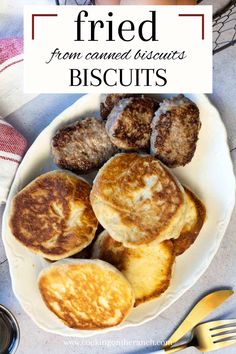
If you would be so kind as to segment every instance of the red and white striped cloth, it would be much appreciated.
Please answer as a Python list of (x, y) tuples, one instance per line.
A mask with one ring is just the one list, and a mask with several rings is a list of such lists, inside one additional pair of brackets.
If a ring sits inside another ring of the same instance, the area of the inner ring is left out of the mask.
[(15, 129), (8, 123), (2, 119), (0, 119), (0, 204), (6, 201), (9, 190), (20, 162), (25, 152), (27, 147), (27, 143), (25, 138)]
[(11, 38), (6, 38), (0, 39), (0, 73), (7, 69), (9, 67), (19, 62), (23, 61), (22, 52), (23, 54), (23, 38), (19, 37), (9, 37)]
[[(27, 146), (25, 138), (13, 127), (7, 122), (0, 117), (0, 204), (6, 201), (9, 190), (20, 162), (26, 150)], [(12, 80), (16, 79), (12, 68), (23, 61), (23, 39), (15, 37), (13, 38), (0, 39), (0, 85), (1, 109), (5, 115), (9, 114), (11, 112), (12, 106), (11, 102), (14, 101), (14, 97), (17, 97), (17, 90), (19, 90), (19, 81), (16, 89), (12, 84)], [(6, 71), (11, 70), (9, 73)]]

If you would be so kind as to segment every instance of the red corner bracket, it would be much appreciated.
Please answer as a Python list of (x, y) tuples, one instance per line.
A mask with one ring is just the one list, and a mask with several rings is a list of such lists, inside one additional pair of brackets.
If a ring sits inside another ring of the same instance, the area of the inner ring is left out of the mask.
[(55, 14), (32, 14), (32, 40), (36, 39), (35, 38), (35, 17), (54, 17), (59, 15)]
[(201, 17), (202, 31), (202, 40), (206, 39), (205, 38), (205, 15), (203, 14), (179, 14), (180, 17)]

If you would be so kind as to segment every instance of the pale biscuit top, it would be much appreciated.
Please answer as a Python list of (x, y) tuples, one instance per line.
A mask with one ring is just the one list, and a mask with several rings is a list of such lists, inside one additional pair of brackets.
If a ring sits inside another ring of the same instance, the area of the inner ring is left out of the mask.
[(134, 300), (134, 295), (131, 286), (122, 274), (116, 268), (105, 262), (98, 260), (65, 260), (56, 263), (40, 273), (38, 284), (42, 297), (48, 308), (62, 320), (66, 326), (77, 329), (87, 330), (107, 328), (117, 325), (123, 321), (127, 317), (133, 306)]
[(114, 240), (105, 229), (99, 236), (93, 246), (93, 258), (99, 258), (113, 265), (123, 273), (133, 287), (135, 296), (135, 306), (151, 300), (160, 296), (169, 286), (172, 272), (172, 268), (175, 258), (173, 243), (169, 240), (160, 243), (154, 242), (134, 248), (125, 248), (122, 243)]
[(109, 160), (99, 172), (95, 180), (91, 193), (91, 203), (96, 216), (101, 224), (109, 233), (112, 237), (118, 241), (123, 242), (128, 246), (133, 246), (147, 243), (156, 239), (160, 242), (166, 239), (178, 237), (183, 226), (185, 213), (185, 198), (182, 186), (159, 161), (149, 155), (129, 154), (119, 154)]

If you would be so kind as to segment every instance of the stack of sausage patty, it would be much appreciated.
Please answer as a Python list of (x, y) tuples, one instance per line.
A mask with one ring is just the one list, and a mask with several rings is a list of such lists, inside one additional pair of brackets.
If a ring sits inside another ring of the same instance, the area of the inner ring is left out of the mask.
[[(185, 252), (196, 239), (204, 223), (206, 211), (204, 205), (190, 189), (180, 183), (169, 168), (185, 165), (191, 161), (195, 151), (200, 127), (199, 110), (194, 103), (182, 95), (158, 102), (155, 98), (139, 95), (112, 94), (102, 96), (100, 118), (86, 117), (57, 131), (52, 140), (52, 152), (55, 162), (62, 170), (52, 171), (38, 177), (15, 196), (11, 209), (10, 227), (15, 238), (30, 251), (55, 262), (40, 272), (38, 281), (40, 293), (47, 307), (68, 326), (79, 329), (99, 329), (118, 325), (127, 317), (132, 308), (160, 296), (169, 287), (176, 257)], [(86, 175), (94, 170), (98, 171), (92, 186), (79, 175)], [(81, 250), (90, 251), (85, 253), (87, 259), (82, 259)]]

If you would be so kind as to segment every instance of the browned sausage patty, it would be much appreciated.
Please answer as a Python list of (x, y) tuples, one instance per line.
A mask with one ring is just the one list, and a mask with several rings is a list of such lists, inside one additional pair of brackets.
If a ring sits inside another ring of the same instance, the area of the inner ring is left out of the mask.
[(112, 110), (115, 105), (123, 98), (127, 98), (132, 96), (134, 95), (128, 94), (103, 94), (102, 96), (101, 94), (100, 112), (101, 117), (104, 119), (106, 119)]
[(117, 150), (110, 140), (106, 132), (104, 123), (95, 118), (85, 118), (84, 120), (76, 122), (76, 123), (65, 127), (59, 130), (53, 138), (52, 141), (52, 152), (55, 162), (59, 167), (67, 169), (79, 174), (87, 173), (99, 167), (108, 160), (111, 156), (117, 152)]
[(109, 136), (114, 145), (121, 149), (130, 150), (144, 149), (149, 147), (150, 139), (150, 133), (151, 131), (150, 124), (153, 118), (156, 108), (156, 102), (151, 98), (145, 97), (133, 98), (129, 98), (121, 99), (114, 107), (108, 117), (106, 124), (106, 129)]
[(169, 99), (165, 99), (160, 105), (160, 107), (157, 111), (151, 125), (152, 129), (151, 138), (151, 153), (169, 167), (183, 166), (190, 162), (195, 152), (198, 135), (201, 125), (199, 117), (199, 110), (195, 103), (188, 99), (183, 94)]

